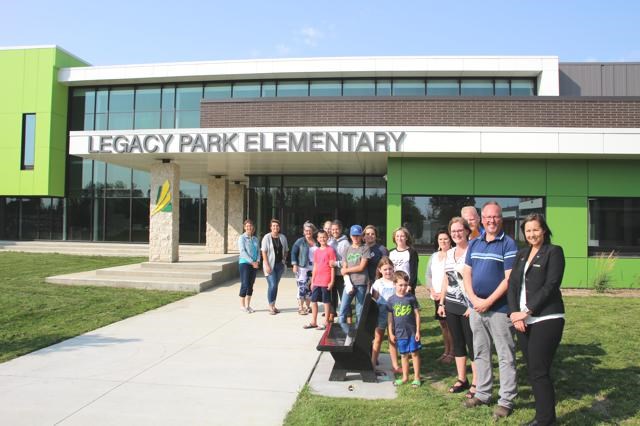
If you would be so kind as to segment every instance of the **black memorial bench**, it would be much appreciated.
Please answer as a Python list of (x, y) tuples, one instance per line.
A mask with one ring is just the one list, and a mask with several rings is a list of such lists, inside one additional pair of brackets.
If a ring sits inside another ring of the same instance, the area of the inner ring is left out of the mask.
[(356, 325), (334, 323), (329, 325), (324, 332), (316, 350), (331, 353), (335, 362), (329, 378), (330, 381), (345, 381), (348, 372), (354, 372), (360, 374), (364, 382), (376, 382), (375, 366), (371, 363), (372, 343), (378, 316), (378, 306), (368, 292), (365, 296), (361, 317)]

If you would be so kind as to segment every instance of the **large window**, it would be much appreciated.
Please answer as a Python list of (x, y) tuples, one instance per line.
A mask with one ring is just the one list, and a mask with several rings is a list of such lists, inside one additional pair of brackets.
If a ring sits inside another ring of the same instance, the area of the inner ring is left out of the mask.
[(22, 144), (22, 151), (21, 168), (24, 170), (32, 170), (34, 166), (35, 154), (35, 142), (36, 120), (36, 114), (23, 114)]
[(614, 251), (619, 254), (640, 255), (640, 198), (589, 198), (589, 255)]
[(503, 228), (507, 234), (513, 237), (520, 245), (524, 245), (524, 238), (520, 230), (520, 225), (523, 218), (530, 213), (544, 213), (544, 199), (540, 197), (458, 196), (402, 196), (402, 225), (409, 229), (414, 239), (415, 248), (421, 253), (430, 255), (435, 249), (435, 238), (439, 230), (447, 227), (449, 221), (452, 217), (459, 216), (462, 207), (472, 205), (476, 207), (479, 213), (483, 204), (493, 200), (498, 202), (502, 207), (503, 223)]

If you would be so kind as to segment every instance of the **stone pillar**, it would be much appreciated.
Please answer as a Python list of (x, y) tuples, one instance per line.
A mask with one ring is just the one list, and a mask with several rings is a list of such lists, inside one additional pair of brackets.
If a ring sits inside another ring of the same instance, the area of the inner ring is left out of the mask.
[(239, 182), (229, 184), (228, 197), (228, 210), (227, 215), (228, 219), (227, 232), (227, 252), (238, 252), (238, 237), (244, 232), (243, 227), (244, 215), (244, 202), (245, 186)]
[(180, 172), (179, 165), (173, 162), (153, 164), (151, 168), (150, 220), (149, 233), (149, 262), (177, 262), (179, 258), (179, 194)]
[(227, 217), (227, 210), (229, 186), (226, 177), (209, 177), (208, 182), (207, 215), (206, 240), (206, 249), (208, 253), (219, 254), (227, 253), (227, 236), (228, 232), (227, 227), (228, 222)]

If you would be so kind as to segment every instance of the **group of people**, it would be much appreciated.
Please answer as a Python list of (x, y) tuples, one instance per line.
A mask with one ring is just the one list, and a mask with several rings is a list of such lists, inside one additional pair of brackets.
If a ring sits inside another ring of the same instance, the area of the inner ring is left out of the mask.
[[(521, 229), (528, 245), (519, 251), (516, 242), (503, 231), (501, 206), (493, 200), (483, 205), (480, 216), (474, 206), (467, 206), (436, 235), (436, 251), (430, 258), (425, 278), (444, 340), (444, 352), (438, 360), (446, 364), (455, 361), (457, 377), (448, 392), (459, 393), (466, 391), (464, 405), (471, 408), (489, 404), (492, 391), (491, 343), (495, 348), (499, 362), (500, 390), (493, 416), (496, 420), (510, 415), (516, 395), (515, 334), (524, 357), (535, 400), (536, 416), (528, 425), (548, 425), (556, 423), (554, 387), (550, 377), (551, 363), (560, 342), (564, 326), (564, 307), (560, 291), (565, 263), (562, 247), (551, 244), (551, 232), (542, 214), (530, 214), (521, 222)], [(415, 295), (418, 273), (418, 256), (409, 231), (402, 226), (392, 233), (395, 248), (389, 251), (377, 241), (377, 230), (374, 225), (349, 227), (349, 239), (343, 232), (343, 224), (338, 220), (326, 221), (320, 230), (307, 221), (303, 226), (303, 235), (292, 244), (291, 259), (298, 289), (298, 314), (311, 314), (311, 321), (304, 325), (305, 329), (323, 329), (335, 320), (341, 323), (352, 323), (352, 303), (355, 298), (355, 322), (359, 320), (367, 291), (377, 301), (379, 314), (372, 350), (372, 363), (376, 366), (385, 332), (389, 337), (389, 351), (394, 372), (401, 375), (394, 383), (398, 386), (409, 382), (409, 357), (413, 362), (413, 387), (420, 387), (420, 307)], [(257, 270), (261, 262), (268, 284), (269, 313), (274, 315), (280, 312), (275, 306), (278, 284), (282, 275), (288, 251), (287, 239), (280, 233), (280, 223), (272, 218), (269, 232), (259, 244), (251, 220), (244, 221), (244, 233), (240, 238), (241, 310), (250, 313), (254, 312), (250, 305)], [(320, 325), (318, 303), (324, 304), (324, 323)], [(471, 381), (467, 380), (467, 359), (471, 365)]]

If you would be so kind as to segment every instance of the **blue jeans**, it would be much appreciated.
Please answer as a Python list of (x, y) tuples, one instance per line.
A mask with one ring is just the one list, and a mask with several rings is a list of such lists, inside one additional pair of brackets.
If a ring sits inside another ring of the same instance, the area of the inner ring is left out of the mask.
[(360, 320), (364, 302), (365, 295), (367, 290), (367, 285), (354, 285), (355, 292), (352, 294), (347, 293), (346, 288), (343, 292), (341, 302), (339, 315), (338, 320), (339, 323), (346, 323), (346, 317), (350, 315), (351, 311), (351, 303), (355, 295), (356, 301), (356, 309), (357, 323)]
[(277, 298), (278, 286), (281, 278), (284, 271), (284, 264), (280, 263), (275, 264), (270, 274), (266, 277), (268, 284), (268, 293), (267, 291), (268, 304), (271, 305), (275, 304), (276, 298)]
[(255, 282), (257, 269), (254, 268), (252, 264), (248, 263), (239, 263), (239, 268), (241, 285), (240, 290), (239, 296), (241, 297), (252, 296), (253, 292), (253, 287)]

